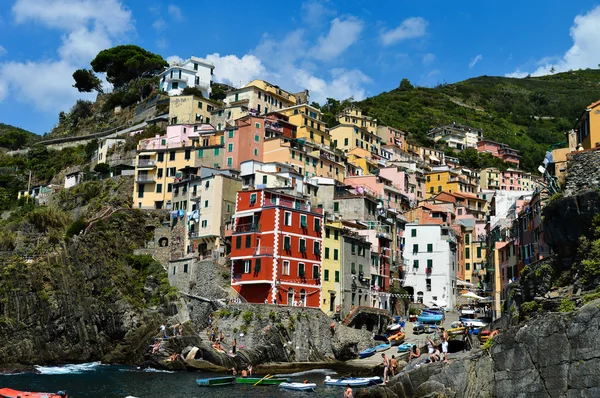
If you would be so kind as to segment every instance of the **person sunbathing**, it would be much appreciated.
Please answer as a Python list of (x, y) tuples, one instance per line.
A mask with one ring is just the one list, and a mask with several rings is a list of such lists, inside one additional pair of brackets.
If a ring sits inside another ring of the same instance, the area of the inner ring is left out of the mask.
[(420, 349), (415, 345), (413, 345), (409, 357), (409, 361), (410, 363), (413, 358), (419, 358), (421, 355)]

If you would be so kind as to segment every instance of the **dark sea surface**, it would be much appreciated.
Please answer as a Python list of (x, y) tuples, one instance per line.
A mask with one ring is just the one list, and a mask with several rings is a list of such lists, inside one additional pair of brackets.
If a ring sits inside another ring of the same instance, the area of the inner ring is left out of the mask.
[(233, 385), (214, 387), (198, 387), (195, 381), (199, 378), (216, 377), (224, 375), (204, 372), (168, 372), (149, 369), (143, 370), (132, 367), (126, 367), (88, 363), (89, 364), (68, 365), (57, 367), (36, 367), (41, 374), (27, 373), (11, 375), (0, 375), (0, 386), (26, 391), (55, 392), (66, 389), (70, 398), (162, 398), (189, 397), (232, 398), (254, 397), (258, 398), (281, 397), (343, 397), (344, 387), (323, 386), (324, 375), (335, 374), (331, 371), (325, 370), (296, 373), (288, 376), (294, 381), (300, 382), (308, 380), (317, 384), (316, 392), (301, 392), (281, 390), (278, 386)]

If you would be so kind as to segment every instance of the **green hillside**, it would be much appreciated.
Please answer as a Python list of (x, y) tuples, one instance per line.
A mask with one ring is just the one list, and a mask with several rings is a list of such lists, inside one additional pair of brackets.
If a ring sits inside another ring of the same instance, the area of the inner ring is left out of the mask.
[(10, 150), (14, 150), (26, 147), (37, 141), (40, 137), (33, 133), (17, 127), (1, 123), (0, 124), (0, 148), (5, 148)]
[(452, 84), (441, 85), (434, 88), (417, 88), (404, 84), (398, 88), (361, 101), (356, 104), (368, 115), (378, 118), (380, 123), (411, 132), (409, 140), (430, 146), (426, 133), (434, 126), (455, 122), (482, 129), (485, 137), (505, 143), (522, 152), (522, 169), (535, 170), (542, 160), (550, 145), (564, 140), (563, 133), (571, 129), (576, 119), (590, 103), (600, 99), (600, 70), (581, 70), (540, 77), (529, 77), (521, 79), (483, 76)]

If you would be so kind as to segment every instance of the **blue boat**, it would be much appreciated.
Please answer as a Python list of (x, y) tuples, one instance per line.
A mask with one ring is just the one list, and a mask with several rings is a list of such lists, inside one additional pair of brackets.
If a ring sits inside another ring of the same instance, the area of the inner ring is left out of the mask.
[(357, 378), (349, 377), (337, 379), (333, 379), (329, 376), (326, 376), (325, 381), (324, 379), (324, 384), (330, 386), (340, 386), (344, 387), (349, 385), (352, 387), (367, 386), (372, 385), (376, 385), (382, 382), (381, 378), (377, 376), (373, 377), (369, 377)]
[(398, 352), (406, 352), (410, 350), (413, 345), (412, 343), (405, 343), (398, 346)]
[(362, 358), (366, 358), (372, 356), (376, 353), (376, 348), (369, 348), (359, 353), (359, 357)]
[(235, 382), (236, 378), (235, 376), (227, 376), (223, 377), (217, 377), (213, 378), (197, 379), (196, 381), (198, 386), (212, 386), (227, 385), (231, 384)]
[(441, 322), (443, 318), (443, 315), (439, 314), (431, 314), (426, 313), (419, 315), (417, 318), (420, 323), (432, 323)]
[(387, 350), (391, 347), (391, 344), (389, 343), (383, 343), (385, 344), (380, 344), (375, 347), (376, 352), (379, 352)]

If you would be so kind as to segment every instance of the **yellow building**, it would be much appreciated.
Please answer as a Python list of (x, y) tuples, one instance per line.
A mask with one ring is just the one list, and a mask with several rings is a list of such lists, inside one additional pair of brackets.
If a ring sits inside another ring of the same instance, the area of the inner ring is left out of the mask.
[(280, 163), (293, 166), (296, 171), (303, 176), (308, 178), (315, 177), (325, 177), (332, 178), (338, 181), (343, 181), (345, 174), (344, 162), (345, 157), (341, 155), (317, 146), (311, 143), (296, 139), (291, 139), (279, 137), (265, 139), (264, 150), (262, 160), (265, 163)]
[(330, 147), (331, 145), (331, 141), (330, 136), (326, 130), (326, 126), (322, 119), (322, 114), (318, 109), (306, 104), (302, 104), (279, 110), (277, 111), (289, 117), (289, 122), (297, 126), (296, 133), (296, 137), (299, 139), (306, 139), (306, 140), (316, 144), (321, 144)]
[(463, 248), (464, 251), (463, 256), (465, 264), (465, 273), (464, 277), (466, 281), (476, 285), (485, 275), (486, 243), (483, 235), (478, 237), (475, 230), (471, 229), (467, 229), (463, 235), (464, 243)]
[(498, 168), (487, 168), (480, 171), (480, 185), (481, 189), (486, 190), (500, 190), (501, 172)]
[(600, 144), (600, 111), (600, 100), (588, 105), (583, 113), (574, 126), (574, 130), (576, 130), (577, 138), (577, 143), (582, 145), (583, 149), (589, 149), (598, 147)]
[(342, 266), (341, 262), (342, 250), (342, 226), (341, 222), (328, 222), (325, 226), (325, 236), (323, 242), (322, 267), (323, 276), (322, 281), (322, 298), (321, 308), (323, 312), (330, 316), (337, 312), (336, 307), (340, 306), (342, 297), (341, 276)]
[(330, 129), (329, 132), (333, 141), (333, 145), (337, 148), (346, 152), (348, 152), (356, 148), (360, 148), (376, 155), (380, 154), (381, 137), (375, 134), (370, 132), (364, 128), (349, 124), (340, 124)]
[(347, 153), (348, 163), (351, 164), (357, 168), (362, 170), (362, 173), (359, 175), (368, 175), (377, 173), (379, 169), (380, 164), (371, 157), (371, 153), (363, 149), (359, 148), (355, 148)]
[(337, 117), (338, 122), (342, 124), (348, 124), (356, 126), (366, 130), (372, 134), (377, 135), (378, 126), (377, 123), (377, 119), (367, 116), (362, 113), (361, 109), (355, 106), (356, 105), (352, 105), (345, 108)]
[(182, 171), (187, 167), (209, 166), (219, 168), (223, 163), (223, 134), (215, 131), (211, 125), (205, 124), (201, 125), (174, 125), (168, 126), (166, 135), (159, 137), (141, 140), (138, 145), (135, 166), (135, 180), (133, 198), (134, 208), (153, 209), (171, 208), (173, 185), (182, 175)]
[(435, 167), (432, 171), (427, 173), (426, 178), (426, 192), (430, 197), (435, 195), (440, 192), (444, 191), (452, 193), (478, 193), (478, 184), (476, 184), (474, 180), (454, 169), (449, 169), (447, 165), (441, 167)]
[[(211, 124), (211, 112), (219, 105), (209, 100), (191, 95), (182, 95), (178, 96), (173, 96), (169, 98), (169, 124), (191, 124), (202, 123)], [(221, 128), (217, 128), (217, 130), (221, 130)]]
[(282, 89), (278, 86), (274, 85), (262, 80), (254, 80), (241, 88), (228, 92), (224, 101), (227, 106), (243, 106), (250, 112), (256, 114), (264, 114), (293, 106), (297, 104), (297, 95), (293, 94)]

